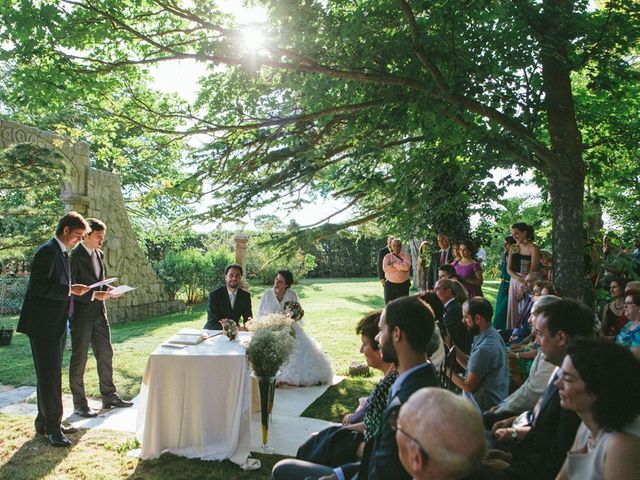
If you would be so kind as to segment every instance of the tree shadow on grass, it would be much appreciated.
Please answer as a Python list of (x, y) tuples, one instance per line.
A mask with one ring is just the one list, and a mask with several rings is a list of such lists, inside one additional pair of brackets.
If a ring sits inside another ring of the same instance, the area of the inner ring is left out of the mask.
[(86, 430), (80, 430), (76, 433), (67, 435), (73, 445), (67, 448), (60, 448), (52, 447), (43, 435), (36, 434), (30, 439), (21, 445), (19, 449), (12, 455), (10, 459), (0, 466), (0, 479), (23, 480), (31, 480), (35, 478), (42, 478), (52, 473), (60, 463), (62, 463), (72, 451), (74, 447), (86, 432)]
[(365, 306), (372, 310), (380, 310), (384, 308), (384, 299), (378, 295), (368, 294), (356, 296), (348, 296), (344, 297), (345, 300), (361, 305)]

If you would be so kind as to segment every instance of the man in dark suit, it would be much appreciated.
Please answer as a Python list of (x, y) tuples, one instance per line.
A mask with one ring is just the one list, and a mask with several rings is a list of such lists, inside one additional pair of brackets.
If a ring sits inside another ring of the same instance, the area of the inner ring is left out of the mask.
[(225, 267), (225, 285), (209, 293), (208, 312), (208, 319), (204, 327), (205, 329), (216, 330), (221, 330), (224, 322), (229, 319), (234, 320), (240, 327), (240, 329), (247, 329), (239, 325), (241, 316), (244, 324), (252, 318), (251, 298), (249, 292), (243, 290), (239, 287), (243, 273), (242, 266), (234, 264)]
[[(131, 407), (133, 403), (124, 401), (117, 395), (113, 380), (113, 371), (112, 364), (113, 352), (105, 302), (111, 296), (109, 287), (105, 285), (92, 289), (84, 295), (74, 299), (74, 311), (70, 319), (72, 346), (69, 374), (70, 387), (73, 397), (74, 413), (85, 418), (95, 417), (97, 413), (88, 406), (83, 379), (87, 360), (89, 345), (91, 345), (96, 362), (103, 408), (116, 408)], [(102, 247), (106, 233), (106, 225), (98, 219), (87, 219), (90, 231), (85, 235), (84, 239), (71, 255), (71, 272), (73, 282), (91, 285), (106, 278)]]
[(38, 412), (35, 422), (36, 431), (44, 435), (53, 446), (64, 447), (72, 445), (64, 433), (71, 433), (61, 425), (63, 410), (61, 394), (61, 375), (63, 352), (65, 346), (67, 318), (73, 305), (71, 297), (85, 294), (89, 288), (84, 284), (72, 284), (68, 250), (74, 247), (80, 240), (89, 226), (81, 215), (75, 212), (69, 212), (58, 222), (55, 237), (39, 247), (33, 259), (29, 281), (18, 324), (17, 331), (29, 336), (37, 381), (37, 396)]
[(385, 305), (388, 301), (387, 296), (386, 282), (386, 278), (385, 273), (383, 267), (383, 262), (384, 258), (387, 254), (391, 253), (391, 245), (395, 237), (390, 235), (387, 239), (387, 245), (379, 251), (378, 258), (377, 267), (377, 271), (381, 285), (383, 286), (384, 298)]
[(435, 285), (438, 280), (438, 271), (440, 266), (449, 264), (452, 262), (453, 258), (452, 248), (450, 244), (449, 239), (445, 234), (439, 233), (437, 237), (437, 241), (439, 248), (439, 250), (431, 254), (430, 265), (429, 265), (427, 281), (427, 289), (431, 290), (435, 288)]
[(443, 324), (445, 331), (443, 339), (449, 348), (454, 343), (458, 349), (468, 356), (470, 352), (473, 336), (469, 331), (463, 322), (462, 305), (454, 298), (454, 280), (446, 279), (438, 281), (435, 285), (435, 293), (442, 302), (444, 306), (445, 312), (443, 319)]
[(383, 361), (395, 364), (399, 375), (391, 388), (387, 405), (383, 413), (383, 417), (377, 432), (365, 445), (361, 462), (351, 463), (334, 469), (325, 466), (298, 460), (284, 460), (276, 464), (272, 472), (272, 479), (277, 480), (302, 479), (311, 476), (339, 479), (350, 479), (357, 475), (358, 480), (410, 480), (411, 476), (404, 470), (399, 458), (395, 432), (390, 424), (390, 419), (394, 417), (401, 406), (415, 392), (424, 387), (439, 385), (435, 369), (431, 363), (427, 361), (425, 353), (435, 327), (435, 321), (432, 313), (423, 301), (414, 296), (397, 298), (387, 304), (381, 315), (379, 325), (380, 331), (376, 337), (380, 345)]
[[(511, 458), (506, 469), (492, 472), (494, 478), (524, 479), (539, 480), (555, 479), (573, 442), (580, 420), (576, 413), (562, 408), (557, 387), (554, 383), (560, 373), (556, 372), (530, 416), (530, 425), (516, 427), (513, 423), (516, 417), (496, 422), (493, 428), (494, 437), (504, 444), (513, 445), (510, 450)], [(536, 323), (536, 341), (540, 346), (546, 361), (560, 367), (566, 355), (567, 345), (574, 336), (588, 337), (593, 333), (593, 312), (584, 303), (569, 299), (562, 299), (558, 301), (546, 304), (537, 310)], [(504, 467), (501, 463), (505, 457), (498, 451), (490, 451), (488, 457), (489, 461)]]

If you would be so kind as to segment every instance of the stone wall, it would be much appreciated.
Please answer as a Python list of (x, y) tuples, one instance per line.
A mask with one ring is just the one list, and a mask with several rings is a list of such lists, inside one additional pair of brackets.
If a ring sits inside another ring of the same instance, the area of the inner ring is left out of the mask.
[(135, 240), (134, 233), (127, 214), (118, 176), (109, 172), (97, 170), (89, 166), (89, 148), (86, 142), (73, 142), (67, 138), (0, 119), (0, 150), (13, 144), (29, 142), (54, 148), (62, 154), (68, 172), (61, 189), (61, 198), (67, 210), (75, 210), (87, 217), (95, 217), (105, 222), (108, 228), (104, 248), (107, 275), (118, 277), (117, 284), (126, 284), (137, 288), (118, 299), (109, 300), (108, 305), (110, 322), (115, 323), (126, 320), (133, 320), (184, 310), (183, 301), (171, 301), (164, 286)]

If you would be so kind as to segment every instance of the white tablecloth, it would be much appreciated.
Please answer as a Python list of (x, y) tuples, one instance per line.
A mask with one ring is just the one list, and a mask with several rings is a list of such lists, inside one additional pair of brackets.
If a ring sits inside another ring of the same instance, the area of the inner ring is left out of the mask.
[[(249, 455), (251, 430), (250, 426), (251, 382), (245, 349), (236, 342), (231, 342), (223, 335), (205, 340), (200, 344), (179, 349), (160, 346), (150, 355), (142, 381), (136, 435), (141, 444), (140, 459), (158, 458), (164, 451), (186, 457), (210, 460), (229, 459), (239, 465), (244, 466)], [(248, 334), (240, 332), (241, 339)]]

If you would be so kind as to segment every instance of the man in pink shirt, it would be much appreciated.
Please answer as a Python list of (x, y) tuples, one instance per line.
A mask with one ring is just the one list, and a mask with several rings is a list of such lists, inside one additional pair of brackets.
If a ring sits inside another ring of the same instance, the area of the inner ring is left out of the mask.
[(391, 242), (391, 252), (384, 257), (383, 262), (383, 270), (385, 274), (385, 304), (397, 298), (409, 295), (410, 281), (410, 274), (411, 260), (408, 254), (401, 251), (402, 247), (402, 242), (396, 238)]

